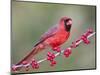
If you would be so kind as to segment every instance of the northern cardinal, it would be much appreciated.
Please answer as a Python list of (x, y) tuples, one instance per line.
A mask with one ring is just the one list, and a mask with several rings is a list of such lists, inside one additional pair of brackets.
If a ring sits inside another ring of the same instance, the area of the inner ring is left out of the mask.
[(58, 47), (64, 43), (66, 41), (67, 41), (70, 35), (70, 31), (72, 24), (72, 19), (67, 17), (62, 17), (59, 21), (57, 25), (52, 27), (53, 28), (51, 28), (41, 36), (40, 41), (39, 39), (38, 43), (35, 44), (31, 52), (23, 59), (18, 63), (15, 65), (18, 65), (22, 63), (23, 61), (27, 61), (30, 62), (31, 60), (34, 56), (34, 55), (39, 54), (37, 53), (43, 50), (47, 47), (51, 47), (53, 49)]

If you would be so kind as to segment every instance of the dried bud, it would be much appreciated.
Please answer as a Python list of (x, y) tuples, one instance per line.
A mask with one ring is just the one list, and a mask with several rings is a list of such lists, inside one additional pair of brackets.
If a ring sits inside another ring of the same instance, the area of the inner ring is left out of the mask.
[(72, 42), (72, 46), (70, 47), (75, 48), (77, 47), (76, 42)]
[(29, 66), (26, 66), (25, 69), (27, 72), (29, 70)]

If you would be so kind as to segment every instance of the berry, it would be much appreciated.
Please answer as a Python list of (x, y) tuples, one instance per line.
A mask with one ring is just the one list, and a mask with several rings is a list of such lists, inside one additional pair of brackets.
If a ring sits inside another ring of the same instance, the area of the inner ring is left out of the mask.
[(47, 60), (48, 60), (52, 61), (55, 57), (55, 54), (50, 52), (48, 52), (47, 55)]
[(31, 65), (33, 69), (38, 69), (39, 67), (39, 65), (34, 59), (31, 64)]
[(56, 61), (55, 60), (51, 61), (51, 62), (50, 66), (54, 66), (56, 63)]
[(70, 57), (68, 56), (72, 53), (70, 48), (67, 48), (64, 52), (65, 57)]

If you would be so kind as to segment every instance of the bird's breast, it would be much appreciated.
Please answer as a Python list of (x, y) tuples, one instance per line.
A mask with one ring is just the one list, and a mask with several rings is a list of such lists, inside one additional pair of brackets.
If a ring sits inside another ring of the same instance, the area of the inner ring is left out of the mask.
[(61, 31), (59, 32), (58, 32), (53, 36), (47, 39), (46, 42), (53, 47), (56, 47), (60, 45), (65, 42), (68, 38), (70, 34), (69, 32)]

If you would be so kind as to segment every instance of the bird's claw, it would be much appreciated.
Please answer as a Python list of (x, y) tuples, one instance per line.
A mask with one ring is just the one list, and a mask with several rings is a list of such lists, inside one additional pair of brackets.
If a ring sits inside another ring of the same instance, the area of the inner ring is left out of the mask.
[(57, 52), (61, 52), (61, 51), (60, 47), (53, 47), (52, 50)]

